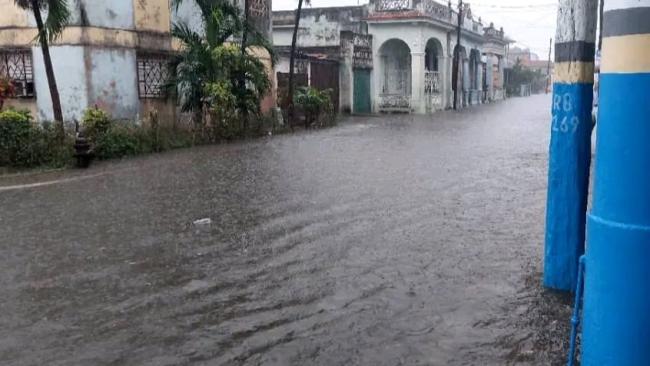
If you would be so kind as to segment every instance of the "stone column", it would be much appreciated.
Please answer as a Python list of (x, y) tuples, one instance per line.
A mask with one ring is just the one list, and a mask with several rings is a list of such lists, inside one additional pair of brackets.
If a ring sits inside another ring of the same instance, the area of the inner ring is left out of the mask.
[(477, 104), (481, 104), (482, 103), (483, 81), (483, 65), (485, 65), (481, 62), (478, 62), (477, 66), (476, 79), (476, 83), (475, 90), (476, 88), (478, 94), (477, 97)]
[(494, 99), (494, 77), (493, 73), (494, 67), (493, 68), (494, 62), (494, 58), (496, 57), (491, 54), (487, 55), (486, 73), (488, 92), (488, 100), (491, 101)]
[(354, 34), (350, 32), (341, 32), (341, 55), (340, 72), (339, 89), (340, 95), (339, 112), (344, 113), (352, 113), (353, 97), (353, 65), (354, 43)]
[(441, 109), (445, 109), (447, 105), (447, 95), (448, 91), (446, 78), (449, 73), (447, 66), (447, 58), (443, 55), (438, 57), (438, 67), (440, 88), (441, 100), (441, 105), (438, 107)]
[(422, 114), (426, 113), (426, 107), (424, 101), (424, 84), (425, 62), (425, 52), (412, 52), (411, 55), (411, 107), (414, 112), (418, 114)]

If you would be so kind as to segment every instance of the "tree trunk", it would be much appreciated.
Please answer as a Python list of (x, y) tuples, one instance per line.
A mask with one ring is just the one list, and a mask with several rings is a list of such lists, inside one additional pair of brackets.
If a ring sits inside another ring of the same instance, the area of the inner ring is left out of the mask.
[[(248, 41), (249, 21), (249, 0), (244, 0), (244, 23), (242, 35), (241, 54), (245, 57), (247, 46)], [(249, 116), (246, 108), (243, 104), (241, 109), (242, 115), (243, 131), (246, 136), (247, 133)], [(245, 78), (242, 73), (238, 78), (238, 86), (240, 90), (244, 90), (245, 87), (246, 89)]]
[(287, 97), (289, 101), (288, 112), (288, 121), (290, 126), (293, 126), (295, 109), (294, 104), (294, 84), (295, 62), (295, 54), (296, 48), (297, 38), (301, 16), (301, 12), (303, 3), (303, 0), (299, 0), (298, 7), (296, 12), (295, 23), (290, 54), (290, 65), (289, 76), (288, 95)]
[(54, 119), (56, 123), (56, 127), (60, 138), (63, 139), (64, 135), (63, 114), (57, 85), (52, 63), (49, 47), (47, 33), (45, 29), (40, 9), (38, 0), (31, 0), (32, 9), (35, 17), (39, 33), (39, 42), (42, 49), (44, 64), (50, 92), (53, 107)]

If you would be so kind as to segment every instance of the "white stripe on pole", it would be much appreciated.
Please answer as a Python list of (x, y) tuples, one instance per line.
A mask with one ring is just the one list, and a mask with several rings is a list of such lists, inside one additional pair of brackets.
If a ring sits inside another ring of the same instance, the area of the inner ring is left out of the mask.
[[(596, 36), (596, 28), (597, 18), (591, 14), (597, 14), (598, 0), (559, 0), (559, 7), (555, 43), (562, 43), (576, 41), (586, 41), (593, 42)], [(575, 24), (578, 22), (588, 24)], [(649, 2), (650, 0), (643, 0)]]
[(650, 0), (605, 0), (604, 7), (604, 11), (635, 8), (646, 7), (650, 7)]

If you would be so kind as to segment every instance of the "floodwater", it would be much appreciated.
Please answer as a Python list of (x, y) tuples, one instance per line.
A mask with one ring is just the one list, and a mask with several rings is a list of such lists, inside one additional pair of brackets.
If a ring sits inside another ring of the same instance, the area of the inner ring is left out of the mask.
[[(427, 117), (393, 115), (345, 119), (337, 128), (224, 145), (196, 148), (123, 161), (97, 164), (88, 171), (70, 171), (0, 178), (0, 309), (0, 365), (390, 365), (557, 365), (564, 360), (571, 299), (542, 291), (539, 284), (543, 240), (550, 97), (536, 96)], [(194, 225), (200, 219), (210, 219), (211, 223)]]

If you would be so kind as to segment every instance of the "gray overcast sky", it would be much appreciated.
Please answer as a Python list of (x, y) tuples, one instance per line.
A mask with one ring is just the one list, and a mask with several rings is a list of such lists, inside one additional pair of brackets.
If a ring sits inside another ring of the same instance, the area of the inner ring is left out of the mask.
[[(502, 26), (509, 37), (517, 40), (517, 45), (530, 48), (539, 55), (540, 59), (548, 59), (549, 38), (554, 38), (556, 21), (557, 0), (476, 0), (467, 2), (471, 4), (473, 13), (476, 17), (481, 16), (485, 25), (494, 22), (497, 27)], [(369, 2), (365, 0), (312, 0), (312, 7), (341, 6), (363, 4)], [(273, 0), (273, 10), (291, 10), (297, 6), (297, 0)], [(437, 0), (441, 3), (446, 3), (446, 0)], [(458, 0), (452, 0), (455, 5)]]

